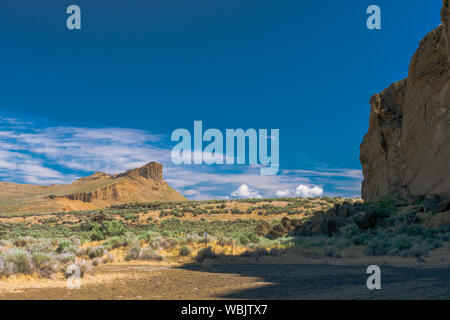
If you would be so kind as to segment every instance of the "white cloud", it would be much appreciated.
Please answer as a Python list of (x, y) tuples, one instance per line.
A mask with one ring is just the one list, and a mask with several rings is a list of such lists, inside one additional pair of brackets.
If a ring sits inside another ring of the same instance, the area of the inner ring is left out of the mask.
[(280, 190), (275, 193), (276, 196), (281, 197), (289, 197), (291, 193), (292, 192), (288, 189), (284, 189), (286, 190)]
[(239, 198), (262, 198), (262, 197), (259, 193), (259, 192), (253, 189), (249, 188), (246, 184), (242, 184), (237, 190), (231, 193), (231, 196)]
[(184, 195), (189, 196), (195, 196), (199, 194), (200, 193), (196, 190), (192, 189), (187, 189), (189, 190), (185, 190), (184, 193), (183, 191)]
[(297, 196), (304, 197), (313, 197), (322, 196), (323, 194), (323, 188), (316, 186), (312, 187), (312, 188), (305, 185), (299, 185), (296, 189), (295, 193)]
[[(15, 120), (5, 120), (0, 117), (0, 180), (5, 181), (41, 184), (70, 183), (79, 177), (88, 175), (96, 171), (102, 171), (113, 174), (144, 165), (152, 160), (164, 164), (164, 176), (169, 185), (191, 199), (222, 199), (233, 192), (239, 197), (272, 197), (276, 195), (280, 197), (295, 196), (297, 186), (325, 186), (328, 194), (333, 194), (346, 196), (358, 194), (362, 177), (361, 170), (351, 169), (281, 170), (277, 176), (260, 176), (260, 165), (175, 165), (171, 160), (171, 149), (176, 143), (169, 143), (170, 138), (142, 130), (123, 128), (97, 128), (57, 127), (37, 128), (34, 124)], [(312, 187), (306, 194), (317, 194), (323, 187)], [(236, 186), (242, 186), (237, 190), (232, 192)], [(208, 158), (209, 154), (204, 153), (203, 157)], [(241, 189), (244, 184), (248, 190)], [(257, 187), (257, 191), (248, 186)]]
[[(65, 127), (52, 127), (41, 129), (36, 128), (31, 125), (23, 126), (17, 126), (15, 122), (2, 120), (10, 126), (0, 128), (0, 179), (6, 181), (22, 182), (37, 184), (70, 183), (78, 178), (96, 171), (104, 171), (110, 173), (118, 173), (132, 168), (141, 166), (151, 161), (163, 162), (167, 160), (166, 151), (162, 148), (152, 145), (161, 140), (162, 135), (156, 135), (140, 130), (121, 128), (87, 128)], [(76, 171), (79, 175), (70, 173)]]

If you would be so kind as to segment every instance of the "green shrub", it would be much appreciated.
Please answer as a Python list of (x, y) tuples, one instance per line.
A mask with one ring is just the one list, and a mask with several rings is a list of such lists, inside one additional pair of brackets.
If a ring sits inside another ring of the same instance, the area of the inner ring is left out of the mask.
[(202, 262), (207, 259), (216, 259), (218, 256), (210, 246), (207, 247), (202, 249), (198, 251), (196, 258), (196, 259), (198, 262)]
[(35, 268), (39, 270), (43, 268), (45, 266), (49, 264), (52, 260), (52, 255), (49, 253), (38, 252), (34, 252), (32, 255), (32, 261)]
[(62, 241), (59, 241), (57, 249), (56, 247), (56, 252), (59, 253), (63, 252), (64, 251), (71, 246), (71, 242), (68, 240), (61, 240)]
[(107, 220), (102, 222), (101, 230), (105, 236), (109, 237), (114, 236), (119, 236), (124, 234), (125, 233), (125, 229), (121, 222), (119, 221), (109, 221)]
[(352, 240), (360, 233), (360, 230), (358, 226), (354, 223), (347, 225), (340, 228), (340, 232), (341, 234), (345, 239)]
[(114, 249), (116, 248), (123, 247), (130, 245), (131, 241), (130, 239), (124, 236), (115, 236), (110, 238), (103, 243), (104, 246), (109, 246)]
[(101, 225), (95, 224), (90, 224), (90, 226), (89, 230), (91, 231), (90, 238), (90, 239), (94, 241), (103, 240), (108, 237), (117, 236), (123, 235), (126, 232), (125, 228), (120, 221), (114, 221), (104, 220)]
[(191, 255), (191, 251), (189, 247), (185, 246), (182, 246), (179, 250), (179, 255), (182, 256), (189, 256)]
[(163, 257), (160, 255), (156, 253), (156, 251), (149, 247), (142, 249), (140, 256), (140, 259), (145, 260), (155, 260), (159, 261), (163, 260)]
[(413, 245), (411, 239), (406, 235), (400, 235), (396, 237), (393, 244), (395, 250), (396, 250), (399, 252), (410, 249)]
[(126, 253), (125, 260), (128, 261), (132, 260), (136, 260), (140, 257), (141, 251), (141, 247), (140, 243), (136, 241), (131, 247), (127, 254)]
[(57, 257), (58, 261), (65, 264), (69, 263), (73, 263), (75, 260), (75, 255), (72, 253), (63, 253)]
[(31, 258), (31, 256), (28, 251), (23, 250), (15, 248), (13, 248), (7, 251), (7, 253), (6, 260), (10, 262), (14, 265), (14, 268), (17, 273), (29, 274), (33, 272), (33, 266)]
[(387, 255), (391, 250), (391, 242), (389, 239), (383, 238), (376, 238), (376, 237), (370, 240), (369, 240), (366, 248), (364, 251), (365, 254), (372, 256)]
[(103, 246), (98, 246), (96, 247), (92, 247), (88, 248), (88, 249), (87, 253), (90, 259), (92, 259), (103, 256), (105, 252), (105, 250)]
[(252, 243), (256, 244), (259, 243), (260, 239), (259, 238), (256, 234), (252, 233), (247, 233), (249, 234), (241, 235), (239, 238), (239, 242), (240, 244), (245, 246)]

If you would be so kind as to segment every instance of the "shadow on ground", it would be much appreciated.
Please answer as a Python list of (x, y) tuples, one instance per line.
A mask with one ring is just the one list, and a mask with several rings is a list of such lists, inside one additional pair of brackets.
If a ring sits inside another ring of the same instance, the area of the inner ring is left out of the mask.
[(208, 264), (207, 268), (201, 264), (189, 264), (181, 267), (182, 269), (221, 274), (238, 274), (242, 276), (259, 278), (264, 283), (261, 287), (237, 290), (225, 295), (217, 296), (217, 298), (246, 299), (273, 299), (277, 300), (296, 299), (424, 299), (450, 299), (450, 268), (403, 268), (387, 266), (381, 266), (381, 290), (368, 290), (366, 283), (369, 276), (366, 272), (367, 267), (351, 266), (341, 266), (322, 264), (317, 265), (303, 264), (253, 264), (231, 263), (229, 264)]

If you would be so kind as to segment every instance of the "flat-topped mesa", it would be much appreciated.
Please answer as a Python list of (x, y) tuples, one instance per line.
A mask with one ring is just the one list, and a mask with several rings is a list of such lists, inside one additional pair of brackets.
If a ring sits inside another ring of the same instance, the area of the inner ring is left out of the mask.
[(77, 180), (79, 182), (91, 181), (103, 179), (111, 178), (111, 175), (100, 171), (98, 171), (91, 175), (86, 177), (83, 177)]
[(147, 179), (151, 179), (157, 182), (163, 182), (163, 165), (156, 162), (151, 162), (139, 168), (132, 169), (118, 175), (118, 177), (125, 177), (125, 176), (133, 179), (137, 179), (140, 177), (146, 178)]

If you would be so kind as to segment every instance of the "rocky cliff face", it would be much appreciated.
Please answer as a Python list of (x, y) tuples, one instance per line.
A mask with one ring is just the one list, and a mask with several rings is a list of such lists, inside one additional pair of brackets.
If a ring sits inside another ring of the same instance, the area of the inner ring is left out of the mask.
[(124, 173), (117, 175), (120, 177), (125, 176), (129, 177), (133, 179), (137, 179), (139, 177), (143, 177), (147, 179), (151, 179), (156, 181), (157, 182), (162, 182), (163, 180), (163, 166), (160, 164), (155, 162), (151, 162), (139, 168), (129, 170)]
[[(151, 162), (139, 168), (129, 170), (120, 174), (112, 175), (101, 172), (97, 172), (87, 177), (81, 178), (69, 185), (62, 185), (44, 188), (41, 195), (46, 201), (46, 208), (38, 208), (37, 210), (45, 211), (44, 210), (63, 211), (102, 208), (109, 205), (122, 203), (135, 202), (160, 201), (182, 201), (186, 199), (183, 196), (171, 188), (167, 184), (163, 179), (163, 166), (155, 162)], [(31, 204), (32, 206), (40, 200), (39, 193)]]
[(410, 64), (408, 77), (392, 85), (382, 92), (373, 96), (370, 102), (371, 107), (369, 129), (361, 145), (360, 159), (363, 168), (364, 180), (362, 184), (362, 196), (364, 200), (371, 201), (385, 197), (413, 199), (419, 196), (431, 196), (435, 195), (450, 196), (450, 114), (450, 56), (449, 49), (450, 0), (444, 0), (441, 15), (442, 24), (423, 39)]
[(62, 196), (59, 198), (66, 198), (72, 200), (76, 200), (84, 202), (92, 202), (96, 200), (105, 201), (118, 201), (121, 199), (125, 199), (130, 197), (130, 193), (126, 189), (122, 188), (120, 184), (116, 183), (117, 184), (112, 184), (107, 186), (90, 192), (86, 192), (74, 193)]

